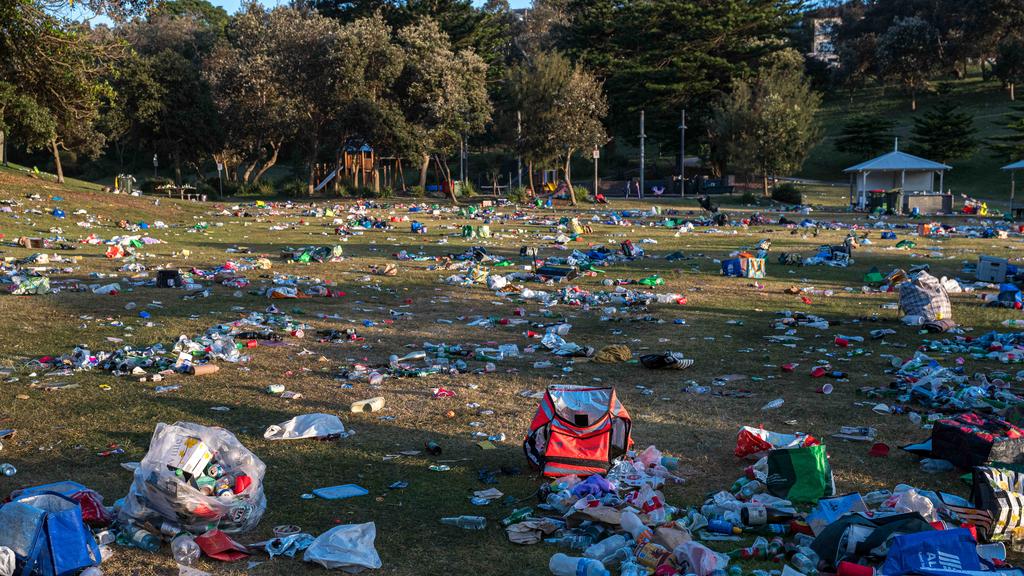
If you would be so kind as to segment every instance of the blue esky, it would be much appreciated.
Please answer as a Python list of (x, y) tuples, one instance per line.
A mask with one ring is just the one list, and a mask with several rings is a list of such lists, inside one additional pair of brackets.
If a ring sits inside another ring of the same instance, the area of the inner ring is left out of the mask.
[[(212, 4), (223, 7), (230, 14), (234, 14), (243, 0), (210, 0)], [(509, 0), (510, 4), (512, 8), (520, 8), (527, 7), (531, 4), (531, 0)], [(264, 5), (271, 6), (287, 3), (287, 0), (260, 0)], [(481, 0), (474, 0), (474, 4), (480, 5), (484, 2)]]

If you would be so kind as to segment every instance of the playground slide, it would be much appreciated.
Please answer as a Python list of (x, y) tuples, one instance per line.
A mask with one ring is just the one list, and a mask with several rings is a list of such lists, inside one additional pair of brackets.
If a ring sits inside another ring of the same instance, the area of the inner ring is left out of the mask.
[(329, 183), (334, 179), (337, 173), (337, 170), (334, 170), (327, 175), (315, 188), (315, 192), (319, 192)]

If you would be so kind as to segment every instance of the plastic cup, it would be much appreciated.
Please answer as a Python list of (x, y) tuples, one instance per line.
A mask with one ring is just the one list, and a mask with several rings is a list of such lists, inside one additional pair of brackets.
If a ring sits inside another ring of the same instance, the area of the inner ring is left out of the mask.
[(819, 394), (829, 395), (833, 392), (834, 388), (832, 384), (826, 383), (818, 388), (817, 391)]

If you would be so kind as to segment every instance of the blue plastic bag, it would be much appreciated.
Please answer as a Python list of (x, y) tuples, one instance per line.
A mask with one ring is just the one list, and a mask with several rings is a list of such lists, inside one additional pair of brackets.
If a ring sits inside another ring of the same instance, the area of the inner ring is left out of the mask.
[(40, 576), (74, 576), (87, 567), (99, 565), (102, 558), (95, 540), (84, 524), (80, 504), (58, 493), (46, 492), (27, 496), (20, 496), (0, 509), (0, 545), (9, 546), (14, 552), (23, 576), (35, 573)]
[(976, 549), (977, 543), (969, 530), (961, 528), (955, 529), (930, 531), (898, 536), (893, 539), (886, 561), (879, 572), (888, 576), (900, 576), (906, 574), (916, 574), (932, 576), (958, 576), (975, 571), (982, 571), (982, 565)]

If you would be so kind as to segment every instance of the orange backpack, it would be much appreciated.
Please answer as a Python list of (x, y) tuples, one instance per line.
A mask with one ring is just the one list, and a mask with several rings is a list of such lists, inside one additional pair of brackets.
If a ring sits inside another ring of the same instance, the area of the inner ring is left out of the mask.
[(524, 451), (531, 465), (546, 476), (555, 477), (573, 474), (584, 476), (607, 472), (613, 460), (622, 455), (631, 447), (631, 418), (617, 398), (614, 388), (565, 385), (552, 385), (547, 390), (530, 425), (530, 429), (524, 441)]

